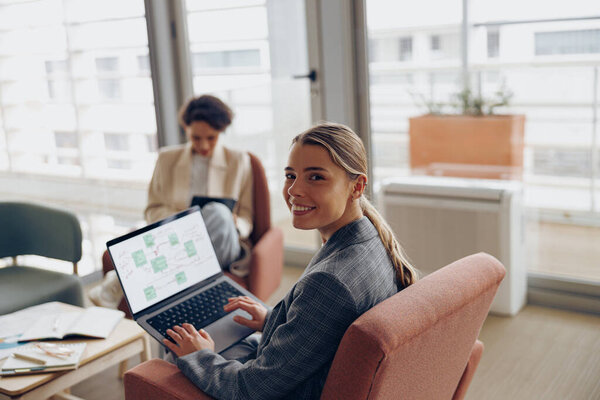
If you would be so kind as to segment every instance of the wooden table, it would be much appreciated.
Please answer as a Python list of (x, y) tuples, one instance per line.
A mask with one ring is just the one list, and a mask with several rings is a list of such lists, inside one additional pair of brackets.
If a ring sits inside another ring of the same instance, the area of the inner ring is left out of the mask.
[[(0, 377), (0, 400), (9, 399), (45, 399), (53, 396), (53, 399), (78, 399), (68, 393), (70, 387), (112, 366), (120, 363), (137, 354), (141, 356), (141, 361), (150, 360), (150, 348), (149, 337), (144, 330), (131, 320), (123, 319), (107, 339), (93, 339), (65, 340), (64, 343), (86, 342), (87, 346), (77, 369), (50, 373), (5, 377)], [(64, 307), (74, 307), (66, 305)]]

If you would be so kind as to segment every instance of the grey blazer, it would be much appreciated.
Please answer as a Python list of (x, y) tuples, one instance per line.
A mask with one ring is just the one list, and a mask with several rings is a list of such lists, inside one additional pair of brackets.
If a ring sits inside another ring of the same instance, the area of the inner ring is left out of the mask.
[(228, 360), (210, 350), (202, 350), (179, 358), (176, 363), (183, 373), (197, 386), (206, 393), (218, 399), (318, 399), (321, 393), (337, 348), (348, 326), (363, 313), (397, 292), (394, 269), (375, 228), (365, 216), (336, 231), (314, 257), (299, 280), (285, 297), (268, 313), (261, 340), (254, 354), (244, 359)]

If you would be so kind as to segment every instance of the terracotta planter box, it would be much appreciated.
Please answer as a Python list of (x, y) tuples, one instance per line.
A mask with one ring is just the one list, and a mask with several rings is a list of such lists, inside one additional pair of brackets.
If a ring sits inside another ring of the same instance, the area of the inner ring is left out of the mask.
[(431, 115), (409, 118), (410, 154), (410, 162), (413, 172), (437, 175), (463, 176), (498, 179), (518, 179), (522, 178), (525, 115), (474, 116), (452, 115), (445, 116)]

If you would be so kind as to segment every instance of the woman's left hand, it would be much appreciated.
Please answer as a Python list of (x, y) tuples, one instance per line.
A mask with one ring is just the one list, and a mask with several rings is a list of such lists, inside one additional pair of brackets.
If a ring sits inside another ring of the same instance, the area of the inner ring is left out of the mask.
[(177, 343), (175, 344), (167, 339), (163, 339), (163, 343), (179, 357), (192, 353), (199, 350), (208, 349), (214, 351), (214, 342), (208, 333), (202, 329), (198, 331), (190, 323), (185, 323), (180, 326), (177, 325), (172, 328), (167, 330), (167, 334)]

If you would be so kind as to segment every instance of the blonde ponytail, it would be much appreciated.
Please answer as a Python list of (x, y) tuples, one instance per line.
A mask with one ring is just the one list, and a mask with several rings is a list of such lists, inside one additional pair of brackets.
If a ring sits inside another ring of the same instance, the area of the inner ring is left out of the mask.
[[(292, 143), (310, 144), (322, 146), (328, 151), (334, 163), (346, 171), (350, 179), (355, 179), (361, 175), (367, 176), (367, 161), (365, 148), (360, 138), (348, 127), (340, 124), (330, 123), (322, 123), (300, 134), (293, 139)], [(417, 270), (411, 264), (403, 249), (395, 238), (391, 229), (375, 208), (363, 195), (359, 200), (363, 214), (369, 219), (376, 229), (395, 269), (397, 285), (401, 288), (405, 288), (418, 280)]]
[(363, 195), (360, 199), (360, 205), (363, 213), (372, 223), (378, 232), (382, 242), (388, 254), (396, 272), (396, 279), (399, 287), (404, 288), (414, 283), (418, 280), (418, 274), (416, 270), (411, 264), (403, 249), (395, 237), (392, 230), (373, 205)]

